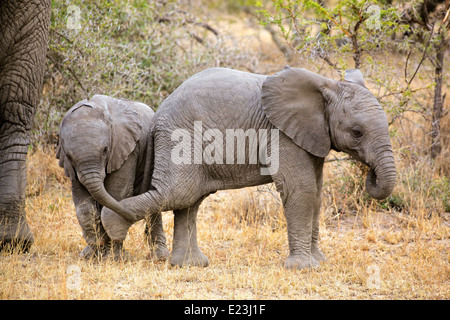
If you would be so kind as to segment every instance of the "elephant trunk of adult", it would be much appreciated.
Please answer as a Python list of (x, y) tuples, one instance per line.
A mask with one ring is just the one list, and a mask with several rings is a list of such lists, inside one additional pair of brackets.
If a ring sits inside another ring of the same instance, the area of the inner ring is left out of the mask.
[(381, 150), (375, 157), (376, 161), (371, 165), (371, 168), (367, 175), (366, 180), (366, 190), (372, 198), (379, 200), (387, 198), (392, 192), (394, 188), (396, 180), (396, 172), (393, 154), (390, 144), (389, 144), (384, 147), (377, 149)]
[(98, 174), (88, 174), (86, 175), (79, 175), (80, 182), (83, 184), (95, 200), (102, 205), (107, 207), (127, 219), (132, 219), (126, 213), (122, 205), (107, 192), (104, 185), (104, 177)]

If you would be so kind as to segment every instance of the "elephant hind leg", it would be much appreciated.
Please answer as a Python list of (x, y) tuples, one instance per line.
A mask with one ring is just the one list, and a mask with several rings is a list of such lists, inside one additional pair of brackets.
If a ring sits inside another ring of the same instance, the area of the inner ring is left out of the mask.
[(103, 226), (111, 240), (116, 241), (124, 241), (128, 231), (132, 224), (149, 216), (160, 214), (164, 208), (164, 202), (161, 193), (156, 190), (149, 190), (148, 192), (132, 197), (121, 200), (120, 203), (129, 213), (130, 219), (126, 218), (107, 207), (103, 207), (101, 213), (101, 220)]
[(166, 245), (166, 240), (162, 224), (162, 214), (158, 213), (146, 218), (146, 224), (145, 233), (150, 249), (149, 260), (157, 259), (155, 260), (165, 261), (169, 255), (168, 249)]
[(197, 237), (196, 220), (198, 209), (202, 201), (207, 196), (205, 196), (200, 199), (192, 206), (188, 208), (180, 210), (174, 210), (174, 231), (173, 248), (170, 260), (171, 266), (197, 266), (206, 267), (209, 263), (208, 259), (199, 249), (197, 241)]
[[(195, 182), (188, 188), (173, 183), (169, 183), (162, 185), (153, 186), (153, 188), (144, 193), (121, 200), (120, 204), (126, 212), (126, 215), (117, 213), (106, 207), (102, 209), (101, 217), (102, 223), (107, 233), (112, 240), (117, 241), (124, 241), (129, 227), (134, 223), (147, 217), (154, 217), (164, 211), (173, 210), (181, 210), (183, 208), (192, 208), (196, 207), (197, 209), (204, 197), (202, 191), (201, 182)], [(188, 177), (197, 176), (196, 172), (188, 171), (183, 171), (179, 168), (172, 168), (170, 175), (176, 181), (185, 181)], [(162, 225), (159, 218), (157, 229), (162, 233)], [(164, 240), (161, 236), (159, 240)], [(200, 178), (199, 181), (205, 181)]]

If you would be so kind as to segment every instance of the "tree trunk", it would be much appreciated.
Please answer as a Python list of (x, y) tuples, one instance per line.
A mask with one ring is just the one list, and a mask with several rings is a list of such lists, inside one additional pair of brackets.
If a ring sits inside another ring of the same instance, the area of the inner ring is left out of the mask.
[(431, 139), (432, 137), (431, 146), (431, 158), (434, 159), (441, 153), (442, 147), (440, 137), (440, 124), (443, 111), (443, 101), (444, 101), (442, 93), (443, 76), (444, 62), (444, 57), (447, 46), (446, 31), (442, 25), (439, 31), (440, 40), (436, 46), (435, 75), (435, 81), (434, 104), (432, 112), (432, 126)]

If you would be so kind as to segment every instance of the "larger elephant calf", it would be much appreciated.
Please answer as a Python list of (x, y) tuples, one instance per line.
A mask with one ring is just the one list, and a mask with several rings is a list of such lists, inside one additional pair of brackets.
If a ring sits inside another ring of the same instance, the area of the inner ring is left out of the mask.
[[(320, 201), (324, 159), (331, 149), (343, 151), (371, 167), (366, 180), (366, 189), (373, 198), (382, 199), (390, 195), (394, 187), (396, 176), (393, 153), (389, 137), (387, 118), (376, 98), (364, 85), (364, 80), (359, 70), (352, 70), (347, 73), (345, 81), (335, 81), (303, 69), (288, 67), (273, 76), (262, 75), (221, 68), (208, 69), (193, 76), (176, 89), (163, 103), (156, 113), (152, 127), (155, 157), (151, 189), (146, 193), (117, 202), (102, 210), (102, 221), (109, 236), (115, 240), (124, 239), (130, 223), (164, 210), (174, 210), (174, 232), (173, 251), (169, 261), (174, 265), (196, 265), (205, 266), (209, 263), (208, 258), (198, 248), (196, 236), (196, 215), (202, 200), (216, 190), (238, 188), (274, 182), (281, 196), (287, 221), (289, 253), (284, 265), (288, 268), (316, 267), (325, 258), (318, 246)], [(228, 135), (237, 132), (250, 136), (257, 136), (259, 145), (254, 146), (255, 141), (250, 142), (243, 161), (238, 156), (240, 148), (246, 148), (247, 143), (232, 145)], [(252, 152), (257, 152), (258, 162)]]

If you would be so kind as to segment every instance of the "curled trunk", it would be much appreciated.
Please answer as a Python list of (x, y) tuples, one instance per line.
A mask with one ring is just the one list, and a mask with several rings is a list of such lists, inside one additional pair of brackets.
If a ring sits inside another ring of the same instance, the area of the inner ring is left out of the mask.
[(394, 188), (396, 180), (396, 172), (392, 150), (389, 146), (389, 150), (381, 152), (376, 158), (377, 160), (372, 167), (368, 173), (366, 179), (366, 190), (372, 198), (379, 200), (387, 198), (392, 192)]
[(99, 175), (92, 175), (87, 178), (85, 177), (80, 177), (80, 181), (86, 188), (95, 200), (102, 205), (114, 211), (123, 217), (128, 220), (132, 220), (134, 218), (126, 213), (127, 212), (120, 203), (109, 194), (106, 190), (104, 184), (104, 179)]

